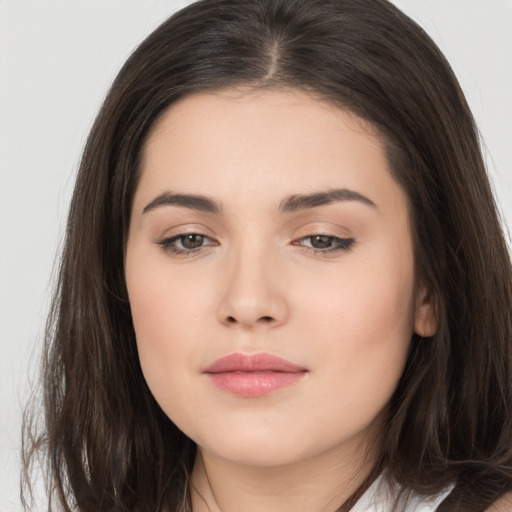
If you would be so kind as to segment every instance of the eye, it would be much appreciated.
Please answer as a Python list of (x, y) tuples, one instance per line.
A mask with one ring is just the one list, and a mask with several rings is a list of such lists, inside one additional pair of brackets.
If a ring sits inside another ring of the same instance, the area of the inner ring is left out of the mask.
[(200, 251), (204, 247), (217, 245), (219, 244), (207, 236), (200, 233), (182, 233), (172, 237), (163, 239), (156, 243), (161, 246), (165, 252), (169, 252), (173, 254), (182, 255), (180, 254), (186, 255)]
[(299, 245), (312, 250), (315, 252), (328, 253), (338, 251), (349, 251), (356, 241), (352, 238), (342, 238), (330, 235), (317, 234), (315, 235), (311, 235), (302, 238), (293, 243), (293, 245)]

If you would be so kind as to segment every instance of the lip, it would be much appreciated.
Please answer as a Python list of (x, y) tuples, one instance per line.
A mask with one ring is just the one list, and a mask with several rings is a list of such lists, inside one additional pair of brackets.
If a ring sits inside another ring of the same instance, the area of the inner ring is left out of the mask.
[(306, 368), (298, 366), (283, 358), (267, 353), (248, 354), (234, 353), (222, 357), (206, 368), (203, 371), (215, 386), (226, 392), (243, 397), (260, 397), (292, 385), (302, 379), (308, 371)]

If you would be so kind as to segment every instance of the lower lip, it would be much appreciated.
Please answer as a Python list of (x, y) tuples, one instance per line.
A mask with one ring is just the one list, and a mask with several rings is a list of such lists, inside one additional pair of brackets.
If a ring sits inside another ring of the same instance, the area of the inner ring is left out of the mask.
[(291, 386), (300, 380), (305, 376), (306, 372), (271, 372), (232, 372), (210, 373), (207, 374), (213, 384), (222, 390), (241, 397), (257, 397), (264, 396), (283, 388)]

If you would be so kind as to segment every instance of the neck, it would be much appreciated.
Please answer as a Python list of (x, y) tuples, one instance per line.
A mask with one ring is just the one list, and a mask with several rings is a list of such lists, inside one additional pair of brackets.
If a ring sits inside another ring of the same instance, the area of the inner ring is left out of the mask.
[(330, 451), (299, 462), (278, 466), (268, 466), (264, 467), (245, 464), (233, 463), (199, 448), (191, 477), (191, 492), (193, 512), (280, 512), (333, 512), (339, 509), (361, 486), (369, 476), (375, 463), (375, 457), (368, 457), (364, 450), (355, 451), (340, 447), (337, 451)]

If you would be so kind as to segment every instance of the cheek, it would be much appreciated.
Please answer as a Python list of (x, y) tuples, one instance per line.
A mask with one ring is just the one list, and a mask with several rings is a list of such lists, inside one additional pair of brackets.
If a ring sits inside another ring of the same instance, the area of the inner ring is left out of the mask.
[[(353, 411), (354, 416), (367, 413), (368, 419), (387, 403), (394, 390), (403, 371), (414, 327), (414, 278), (412, 258), (404, 258), (401, 262), (391, 256), (389, 263), (381, 253), (380, 263), (374, 259), (371, 266), (364, 261), (357, 265), (351, 265), (351, 272), (342, 272), (339, 276), (331, 275), (329, 280), (310, 283), (309, 300), (302, 303), (302, 328), (315, 342), (315, 352), (313, 356), (326, 370), (326, 379), (339, 389), (350, 390), (344, 397), (344, 406)], [(326, 360), (334, 360), (335, 364), (325, 364)], [(322, 296), (322, 300), (314, 299)]]
[(204, 302), (207, 289), (200, 280), (180, 269), (170, 265), (165, 255), (160, 255), (151, 250), (139, 249), (135, 246), (128, 254), (126, 265), (126, 279), (133, 321), (138, 340), (143, 344), (164, 343), (165, 346), (176, 345), (173, 341), (173, 332), (180, 336), (180, 326), (187, 325), (187, 331), (193, 334), (195, 330), (199, 330), (199, 324), (196, 305)]
[[(302, 261), (300, 268), (287, 261), (279, 273), (281, 283), (274, 288), (285, 297), (290, 313), (289, 320), (275, 335), (275, 350), (295, 356), (312, 368), (311, 379), (301, 395), (289, 402), (289, 407), (269, 410), (264, 415), (240, 413), (213, 400), (218, 396), (199, 382), (200, 362), (212, 347), (232, 350), (228, 334), (217, 320), (219, 292), (223, 287), (225, 273), (215, 266), (194, 266), (194, 271), (188, 271), (186, 266), (177, 269), (159, 258), (153, 259), (132, 250), (126, 264), (127, 283), (142, 370), (155, 399), (174, 422), (194, 440), (221, 446), (226, 433), (234, 425), (244, 434), (238, 439), (240, 448), (246, 446), (246, 436), (254, 435), (254, 451), (261, 451), (273, 435), (291, 454), (299, 446), (330, 445), (369, 426), (389, 400), (402, 373), (413, 329), (413, 264), (407, 254), (380, 247), (373, 252), (356, 252), (334, 264)], [(196, 422), (199, 409), (211, 422)], [(295, 421), (297, 417), (304, 418), (300, 425)], [(212, 422), (219, 426), (211, 430)]]
[(171, 399), (172, 395), (168, 391), (176, 388), (177, 383), (186, 387), (187, 383), (181, 375), (182, 370), (193, 360), (194, 340), (204, 339), (197, 312), (198, 296), (198, 287), (189, 282), (182, 282), (169, 272), (169, 266), (164, 263), (151, 265), (150, 260), (142, 255), (132, 254), (126, 265), (126, 277), (131, 310), (140, 362), (144, 376), (157, 401), (166, 409), (161, 401)]
[[(301, 309), (307, 316), (305, 323), (339, 336), (355, 346), (363, 347), (367, 344), (379, 344), (412, 336), (414, 320), (414, 276), (413, 259), (408, 253), (398, 254), (389, 249), (362, 256), (356, 253), (351, 256), (346, 265), (335, 266), (331, 271), (303, 281), (303, 290), (292, 293), (300, 298)], [(371, 331), (374, 335), (368, 336)]]

